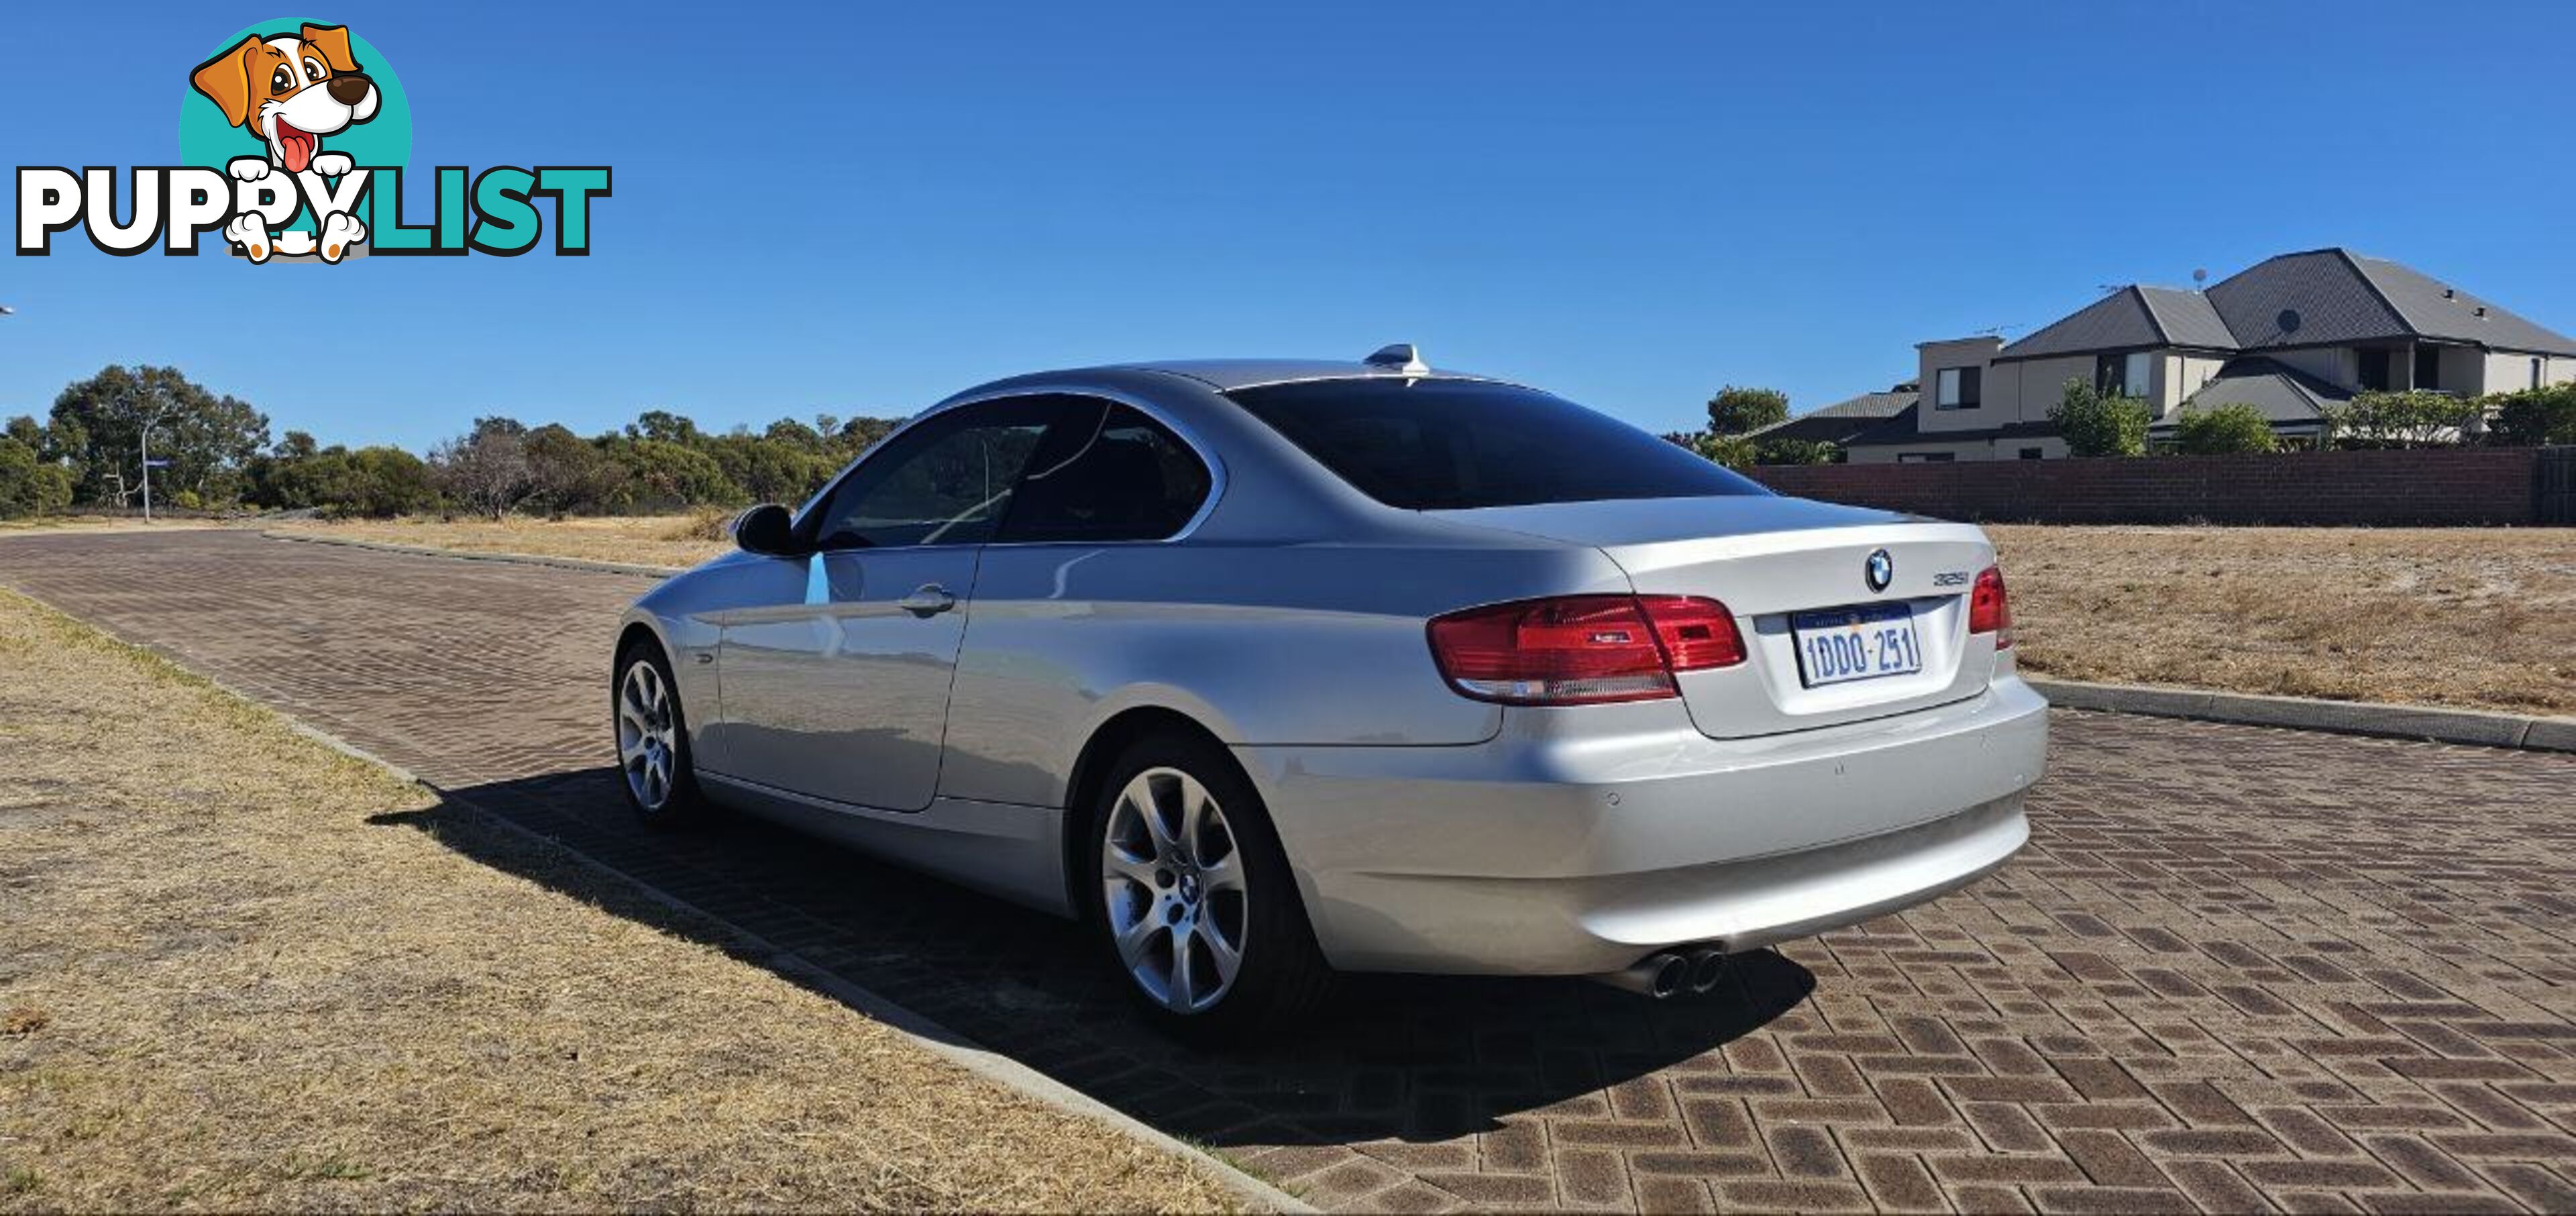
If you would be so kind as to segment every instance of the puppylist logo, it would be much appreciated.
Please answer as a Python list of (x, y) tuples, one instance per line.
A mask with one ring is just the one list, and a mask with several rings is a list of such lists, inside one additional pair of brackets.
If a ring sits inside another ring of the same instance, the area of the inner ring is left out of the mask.
[(17, 254), (50, 255), (55, 235), (79, 226), (101, 252), (129, 257), (159, 245), (167, 256), (194, 256), (204, 233), (221, 233), (231, 254), (257, 264), (280, 261), (337, 263), (366, 255), (521, 255), (539, 246), (551, 214), (554, 253), (571, 257), (590, 253), (591, 201), (611, 195), (611, 170), (607, 166), (438, 167), (426, 224), (404, 212), (402, 179), (411, 146), (410, 102), (389, 61), (349, 27), (282, 18), (247, 27), (187, 72), (181, 119), (181, 165), (117, 169), (20, 166), (17, 170)]

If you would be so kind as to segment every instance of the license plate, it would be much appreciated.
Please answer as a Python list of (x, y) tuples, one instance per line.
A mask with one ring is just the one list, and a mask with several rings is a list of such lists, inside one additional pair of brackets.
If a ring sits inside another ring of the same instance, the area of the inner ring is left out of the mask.
[(1804, 684), (1810, 687), (1920, 672), (1922, 662), (1913, 618), (1907, 605), (1892, 603), (1793, 613), (1789, 622)]

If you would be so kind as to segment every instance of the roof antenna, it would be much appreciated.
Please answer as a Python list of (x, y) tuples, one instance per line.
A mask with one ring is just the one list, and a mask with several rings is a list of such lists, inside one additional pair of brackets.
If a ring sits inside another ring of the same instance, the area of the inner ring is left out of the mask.
[(1419, 356), (1416, 346), (1410, 343), (1395, 343), (1383, 347), (1365, 358), (1364, 363), (1370, 366), (1392, 369), (1409, 376), (1427, 375), (1431, 369)]

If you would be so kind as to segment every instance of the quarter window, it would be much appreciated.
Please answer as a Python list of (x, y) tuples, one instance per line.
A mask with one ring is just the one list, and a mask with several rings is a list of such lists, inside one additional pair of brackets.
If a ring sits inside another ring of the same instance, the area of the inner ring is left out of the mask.
[(1958, 367), (1938, 369), (1936, 373), (1936, 395), (1935, 406), (1937, 410), (1976, 409), (1981, 403), (1981, 384), (1983, 367)]
[(1069, 402), (1046, 449), (1029, 465), (999, 539), (1015, 542), (1096, 542), (1161, 540), (1175, 535), (1199, 511), (1211, 489), (1211, 473), (1184, 442), (1150, 417), (1125, 404), (1082, 399)]
[(804, 535), (819, 549), (883, 548), (939, 544), (976, 544), (989, 540), (1058, 406), (1052, 401), (1032, 399), (959, 407), (902, 432), (850, 473), (804, 525)]

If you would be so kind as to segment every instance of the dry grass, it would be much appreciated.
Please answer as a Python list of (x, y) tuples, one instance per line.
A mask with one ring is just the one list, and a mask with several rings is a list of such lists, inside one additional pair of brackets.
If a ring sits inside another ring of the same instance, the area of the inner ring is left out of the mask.
[(2021, 526), (1992, 526), (2012, 594), (2024, 668), (2059, 677), (2342, 699), (2427, 703), (2554, 714), (2576, 713), (2576, 531), (2565, 529), (2351, 529)]
[(474, 518), (406, 517), (392, 520), (290, 521), (272, 525), (270, 530), (331, 536), (477, 552), (508, 553), (675, 567), (691, 566), (730, 549), (730, 511), (703, 511), (688, 515), (575, 518), (555, 521), (513, 516), (500, 522)]
[[(1230, 1196), (1180, 1159), (962, 1072), (881, 1025), (709, 946), (607, 909), (638, 907), (631, 890), (464, 815), (439, 815), (431, 831), (369, 818), (431, 805), (432, 794), (292, 733), (280, 719), (11, 593), (0, 598), (0, 1030), (0, 1209), (1217, 1209)], [(536, 882), (469, 860), (466, 851), (499, 854)]]

